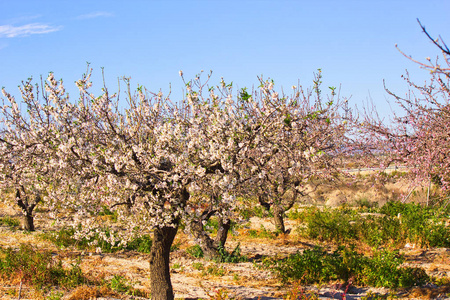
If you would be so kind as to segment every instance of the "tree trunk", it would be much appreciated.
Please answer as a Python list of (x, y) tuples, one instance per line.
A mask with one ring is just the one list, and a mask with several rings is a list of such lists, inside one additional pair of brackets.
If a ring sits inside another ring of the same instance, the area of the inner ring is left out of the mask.
[[(280, 197), (279, 202), (278, 204), (274, 204), (273, 207), (274, 222), (277, 234), (281, 233), (283, 234), (288, 233), (291, 231), (289, 230), (287, 231), (285, 227), (284, 220), (284, 215), (286, 211), (292, 208), (297, 198), (300, 193), (295, 190), (296, 189), (292, 190), (285, 189), (286, 192)], [(287, 194), (292, 192), (292, 195)]]
[(223, 219), (224, 218), (219, 218), (218, 230), (217, 235), (215, 239), (215, 244), (219, 247), (220, 247), (224, 248), (228, 236), (228, 232), (231, 226), (231, 222), (228, 218), (225, 222)]
[(191, 231), (193, 235), (196, 239), (200, 241), (200, 246), (203, 252), (204, 258), (208, 260), (212, 260), (217, 259), (220, 257), (219, 249), (220, 247), (224, 248), (228, 235), (228, 231), (232, 225), (230, 219), (224, 222), (221, 217), (219, 220), (217, 236), (213, 240), (204, 229), (202, 221), (197, 221), (191, 224)]
[(178, 229), (178, 224), (174, 227), (170, 227), (154, 228), (152, 246), (150, 256), (150, 268), (151, 290), (151, 298), (154, 300), (174, 300), (174, 295), (170, 277), (170, 250)]
[(200, 246), (203, 252), (204, 258), (208, 260), (218, 259), (219, 255), (218, 248), (216, 244), (212, 238), (205, 232), (202, 221), (200, 220), (191, 223), (191, 231), (194, 237), (200, 242)]
[(22, 209), (24, 215), (23, 216), (23, 229), (26, 231), (35, 231), (33, 212), (37, 204), (42, 201), (40, 195), (36, 193), (34, 201), (30, 203), (28, 197), (25, 192), (24, 188), (22, 187), (23, 192), (22, 194), (18, 188), (16, 191), (16, 202), (18, 206)]
[(28, 212), (23, 214), (23, 229), (26, 231), (35, 231), (34, 220), (32, 213), (29, 214)]
[(273, 207), (273, 211), (275, 228), (277, 233), (285, 233), (284, 216), (284, 209), (279, 205), (274, 205)]

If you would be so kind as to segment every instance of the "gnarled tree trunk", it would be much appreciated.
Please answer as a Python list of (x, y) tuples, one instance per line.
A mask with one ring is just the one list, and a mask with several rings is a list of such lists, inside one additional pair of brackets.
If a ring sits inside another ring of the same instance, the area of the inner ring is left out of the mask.
[[(200, 241), (200, 246), (203, 252), (204, 258), (208, 260), (213, 260), (219, 258), (220, 255), (219, 250), (220, 248), (224, 248), (228, 235), (228, 231), (231, 226), (231, 221), (229, 220), (224, 221), (222, 218), (219, 218), (218, 230), (217, 235), (213, 240), (204, 229), (203, 222), (201, 221), (205, 221), (205, 217), (200, 220), (196, 221), (192, 223), (191, 227), (191, 231), (193, 235), (196, 239)], [(209, 219), (209, 216), (206, 218)]]
[[(273, 202), (266, 201), (268, 195), (261, 193), (258, 198), (260, 204), (268, 211), (272, 208), (273, 215), (273, 219), (276, 231), (277, 234), (282, 233), (282, 234), (289, 233), (290, 230), (286, 231), (284, 221), (284, 216), (285, 212), (291, 208), (294, 204), (297, 199), (297, 195), (301, 194), (294, 189), (293, 190), (285, 189), (286, 193), (285, 191), (282, 195), (277, 195)], [(292, 193), (292, 195), (287, 195), (288, 192)], [(276, 195), (276, 191), (273, 191), (273, 194)]]
[(231, 220), (229, 219), (224, 220), (223, 218), (219, 218), (218, 229), (217, 236), (216, 234), (215, 240), (215, 244), (219, 247), (220, 247), (224, 248), (228, 236), (228, 232), (231, 227)]
[(285, 233), (284, 215), (285, 211), (283, 207), (280, 205), (274, 205), (273, 208), (273, 214), (274, 222), (276, 233)]
[(214, 241), (206, 232), (203, 225), (202, 220), (197, 220), (199, 221), (194, 221), (191, 225), (191, 231), (196, 240), (198, 240), (203, 253), (205, 259), (210, 260), (217, 259), (219, 256), (219, 254), (217, 246), (214, 242)]
[(170, 250), (178, 229), (178, 224), (174, 227), (168, 226), (154, 229), (153, 234), (153, 238), (150, 259), (151, 296), (153, 300), (174, 300), (174, 295), (170, 277)]
[(23, 213), (23, 229), (26, 231), (35, 231), (34, 220), (33, 211), (36, 206), (41, 200), (41, 199), (40, 195), (36, 195), (34, 200), (31, 204), (28, 200), (28, 197), (24, 191), (23, 190), (22, 194), (18, 188), (16, 191), (16, 202), (18, 206), (22, 209)]
[(26, 231), (35, 231), (34, 220), (34, 218), (32, 214), (25, 213), (23, 216), (23, 229)]
[[(150, 259), (151, 296), (152, 300), (174, 300), (174, 295), (173, 288), (171, 283), (170, 274), (170, 253), (173, 242), (177, 232), (180, 220), (175, 218), (169, 226), (156, 227), (153, 231), (153, 236)], [(190, 196), (187, 190), (184, 188), (180, 194), (181, 205), (185, 205)]]

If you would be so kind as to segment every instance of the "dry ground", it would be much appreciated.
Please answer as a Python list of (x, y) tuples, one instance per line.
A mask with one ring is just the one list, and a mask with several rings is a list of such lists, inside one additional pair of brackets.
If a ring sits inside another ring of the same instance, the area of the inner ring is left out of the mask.
[[(288, 291), (293, 289), (295, 283), (283, 285), (267, 270), (260, 267), (262, 258), (276, 255), (280, 257), (311, 247), (313, 242), (300, 239), (295, 233), (296, 221), (287, 220), (287, 229), (292, 228), (292, 233), (273, 239), (251, 238), (246, 233), (250, 229), (260, 229), (262, 224), (268, 231), (274, 229), (271, 219), (251, 218), (249, 222), (231, 235), (227, 244), (227, 249), (233, 249), (239, 242), (242, 254), (249, 258), (249, 262), (237, 263), (217, 263), (191, 257), (184, 249), (193, 244), (188, 237), (182, 233), (178, 234), (175, 242), (179, 249), (171, 253), (171, 276), (176, 298), (185, 299), (227, 299), (223, 294), (226, 290), (228, 298), (253, 299), (283, 299)], [(137, 289), (144, 292), (150, 292), (150, 284), (148, 269), (148, 255), (130, 251), (109, 254), (69, 249), (58, 249), (51, 243), (40, 238), (40, 234), (50, 228), (50, 224), (37, 215), (37, 231), (32, 233), (25, 233), (20, 230), (13, 230), (5, 226), (0, 226), (0, 247), (17, 247), (22, 243), (31, 243), (39, 249), (51, 250), (55, 258), (62, 260), (65, 266), (69, 266), (79, 260), (83, 273), (89, 276), (108, 280), (117, 275), (123, 276)], [(406, 255), (408, 265), (423, 267), (429, 275), (446, 280), (450, 279), (450, 249), (445, 248), (435, 249), (422, 249), (412, 245), (406, 245), (402, 252)], [(344, 201), (354, 201), (363, 197), (367, 197), (387, 199), (397, 193), (404, 193), (408, 188), (395, 185), (381, 190), (368, 189), (356, 192), (357, 187), (348, 186), (337, 191), (323, 189), (310, 194), (316, 204), (321, 201), (329, 205), (337, 205)], [(368, 299), (370, 295), (383, 295), (392, 294), (401, 299), (427, 298), (432, 299), (450, 299), (450, 288), (439, 288), (429, 284), (426, 288), (409, 290), (409, 291), (354, 287), (349, 287), (345, 299)], [(317, 295), (321, 299), (341, 299), (346, 288), (336, 284), (306, 287), (306, 293)], [(91, 295), (95, 299), (95, 294), (90, 287), (83, 286), (73, 290), (60, 290), (64, 295), (61, 299), (82, 299)], [(18, 299), (19, 284), (0, 283), (0, 298), (5, 299)], [(25, 286), (21, 290), (22, 299), (43, 299), (42, 293)], [(141, 297), (104, 292), (98, 299), (146, 299)], [(0, 203), (0, 216), (20, 216), (20, 212), (14, 208)]]

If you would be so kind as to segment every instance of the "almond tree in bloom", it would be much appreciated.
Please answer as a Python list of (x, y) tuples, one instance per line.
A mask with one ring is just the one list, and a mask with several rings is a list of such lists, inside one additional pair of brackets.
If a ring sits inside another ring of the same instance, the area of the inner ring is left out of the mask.
[[(176, 104), (160, 93), (152, 93), (140, 86), (133, 93), (128, 79), (124, 79), (126, 88), (124, 102), (121, 93), (110, 93), (105, 84), (99, 97), (91, 93), (90, 69), (76, 83), (81, 94), (76, 101), (70, 101), (61, 80), (57, 81), (51, 72), (44, 84), (42, 94), (32, 90), (30, 82), (24, 84), (22, 98), (24, 110), (20, 110), (14, 98), (4, 91), (3, 127), (1, 143), (3, 153), (12, 153), (3, 162), (3, 177), (22, 188), (23, 195), (36, 194), (47, 203), (52, 211), (58, 208), (74, 211), (73, 218), (82, 225), (78, 236), (82, 237), (96, 225), (92, 218), (104, 205), (116, 209), (128, 228), (120, 238), (123, 243), (135, 232), (144, 229), (152, 230), (153, 240), (150, 258), (151, 295), (155, 299), (174, 299), (169, 270), (170, 250), (181, 220), (194, 232), (202, 232), (203, 215), (212, 213), (218, 215), (225, 223), (229, 221), (236, 206), (235, 196), (238, 188), (260, 174), (246, 170), (252, 151), (263, 153), (277, 145), (267, 142), (269, 138), (286, 131), (286, 115), (295, 115), (295, 99), (282, 98), (271, 92), (269, 97), (265, 91), (273, 89), (270, 82), (263, 82), (261, 88), (262, 96), (234, 100), (231, 86), (222, 81), (219, 86), (207, 88), (199, 76), (186, 84), (186, 99)], [(294, 116), (290, 125), (295, 127), (297, 120)], [(193, 235), (200, 240), (205, 235)], [(207, 195), (198, 198), (192, 195)]]
[(375, 137), (382, 141), (386, 148), (390, 150), (389, 159), (405, 162), (419, 181), (425, 180), (437, 182), (445, 191), (450, 188), (450, 76), (450, 51), (442, 39), (433, 39), (419, 22), (423, 31), (427, 36), (439, 49), (442, 55), (433, 60), (427, 56), (426, 62), (420, 62), (401, 52), (407, 58), (418, 64), (421, 68), (430, 72), (430, 80), (423, 85), (413, 83), (408, 73), (403, 77), (411, 88), (409, 93), (405, 98), (387, 90), (390, 95), (394, 96), (397, 102), (403, 110), (403, 115), (395, 116), (393, 124), (387, 125), (372, 116), (366, 116), (363, 126)]
[(23, 225), (25, 230), (30, 231), (35, 231), (34, 218), (34, 210), (38, 204), (42, 201), (47, 191), (51, 189), (57, 178), (53, 177), (54, 169), (48, 163), (50, 159), (42, 144), (43, 139), (48, 128), (45, 124), (49, 124), (49, 116), (43, 113), (36, 107), (30, 110), (29, 105), (38, 105), (34, 100), (34, 94), (31, 79), (21, 85), (20, 91), (23, 99), (29, 99), (28, 106), (30, 113), (26, 117), (22, 114), (18, 104), (14, 98), (3, 89), (2, 90), (3, 95), (8, 99), (8, 105), (4, 104), (1, 108), (3, 117), (2, 121), (3, 127), (0, 133), (0, 187), (4, 190), (13, 190), (14, 202), (19, 206), (23, 213)]
[(252, 176), (252, 184), (249, 192), (257, 195), (260, 204), (268, 210), (272, 209), (276, 231), (280, 233), (285, 233), (284, 214), (298, 200), (308, 192), (311, 178), (330, 178), (331, 174), (338, 171), (335, 161), (347, 145), (346, 133), (348, 127), (340, 115), (342, 104), (335, 92), (335, 88), (331, 87), (331, 94), (327, 99), (323, 99), (320, 88), (322, 75), (320, 69), (315, 76), (313, 88), (305, 91), (301, 88), (294, 87), (294, 97), (279, 95), (271, 88), (263, 90), (263, 94), (280, 104), (277, 116), (282, 122), (277, 131), (273, 131), (264, 135), (265, 142), (263, 146), (254, 149), (249, 157), (248, 169)]
[[(285, 232), (283, 217), (285, 211), (290, 208), (304, 191), (308, 181), (312, 176), (327, 177), (331, 172), (336, 171), (332, 163), (339, 147), (345, 143), (346, 126), (339, 117), (339, 109), (341, 105), (335, 98), (333, 87), (331, 97), (323, 104), (320, 88), (321, 80), (321, 71), (316, 76), (314, 87), (308, 91), (295, 87), (292, 95), (280, 94), (274, 90), (274, 84), (272, 80), (264, 80), (260, 77), (260, 86), (249, 94), (246, 88), (240, 90), (235, 103), (243, 113), (242, 121), (247, 122), (248, 132), (254, 135), (249, 141), (241, 145), (245, 155), (240, 158), (239, 167), (236, 171), (237, 179), (233, 192), (235, 196), (251, 197), (258, 196), (261, 204), (268, 208), (273, 207), (276, 225), (279, 232)], [(210, 217), (216, 214), (218, 205), (211, 203), (207, 206), (202, 207), (202, 213), (190, 223), (190, 231), (201, 247), (206, 258), (217, 258), (219, 254), (218, 250), (224, 247), (230, 225), (230, 214), (225, 217), (219, 213), (219, 228), (215, 239), (210, 237), (204, 226)], [(218, 191), (208, 185), (208, 181), (203, 181), (199, 196), (208, 197), (216, 199)], [(239, 218), (239, 213), (231, 216), (235, 220)], [(266, 105), (261, 107), (257, 103), (262, 103)], [(250, 124), (258, 124), (255, 128)]]

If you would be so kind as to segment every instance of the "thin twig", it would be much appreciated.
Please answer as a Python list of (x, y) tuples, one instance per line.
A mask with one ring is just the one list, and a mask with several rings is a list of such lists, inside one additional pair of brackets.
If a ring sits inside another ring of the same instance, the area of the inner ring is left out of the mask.
[(402, 203), (405, 203), (406, 201), (410, 196), (414, 190), (415, 190), (416, 186), (413, 186), (407, 195), (402, 201)]
[(449, 55), (450, 55), (450, 50), (440, 36), (441, 43), (442, 41), (443, 46), (442, 47), (439, 43), (439, 39), (433, 39), (430, 35), (426, 30), (424, 26), (423, 26), (419, 20), (418, 18), (417, 20), (418, 22), (423, 31), (432, 42), (443, 52)]
[(21, 280), (19, 288), (18, 300), (22, 299), (21, 298), (22, 282), (23, 284), (22, 280)]

